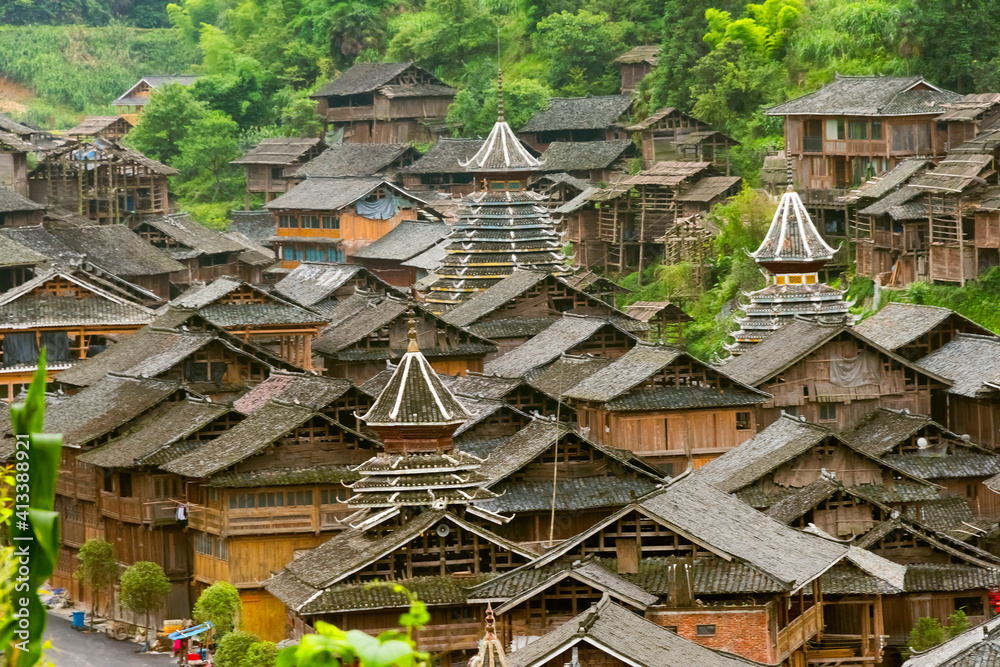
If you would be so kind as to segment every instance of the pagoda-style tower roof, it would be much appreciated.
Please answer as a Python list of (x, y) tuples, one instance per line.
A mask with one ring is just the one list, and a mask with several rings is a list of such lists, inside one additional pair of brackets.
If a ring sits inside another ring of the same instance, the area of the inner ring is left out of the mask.
[(468, 667), (508, 667), (508, 662), (502, 644), (496, 633), (495, 617), (491, 603), (487, 605), (485, 620), (485, 633), (483, 639), (479, 643), (479, 652), (469, 660)]
[(498, 119), (483, 145), (469, 161), (460, 164), (474, 173), (496, 172), (503, 173), (526, 171), (536, 171), (542, 166), (543, 162), (531, 154), (519, 140), (504, 119), (503, 110), (502, 73), (498, 72)]
[(472, 455), (454, 450), (453, 435), (457, 428), (472, 416), (442, 382), (418, 347), (415, 322), (411, 312), (408, 349), (374, 404), (362, 418), (383, 439), (384, 451), (356, 468), (363, 478), (349, 486), (355, 491), (348, 504), (359, 507), (440, 506), (463, 504), (496, 497), (482, 486), (489, 480), (477, 470), (483, 461)]
[[(769, 264), (800, 263), (823, 265), (834, 256), (835, 252), (822, 238), (812, 221), (798, 193), (789, 185), (786, 192), (782, 195), (766, 236), (758, 249), (750, 255), (759, 263), (767, 268)], [(798, 272), (804, 270), (797, 267)]]
[(787, 324), (796, 317), (829, 323), (854, 322), (848, 308), (853, 304), (844, 300), (844, 291), (835, 289), (819, 281), (818, 271), (833, 257), (836, 251), (822, 239), (800, 197), (790, 184), (781, 199), (764, 240), (751, 256), (771, 274), (767, 287), (747, 295), (751, 303), (742, 308), (744, 316), (737, 318), (739, 329), (732, 334), (734, 341), (726, 347), (732, 355), (739, 355), (747, 346), (761, 341), (769, 334)]

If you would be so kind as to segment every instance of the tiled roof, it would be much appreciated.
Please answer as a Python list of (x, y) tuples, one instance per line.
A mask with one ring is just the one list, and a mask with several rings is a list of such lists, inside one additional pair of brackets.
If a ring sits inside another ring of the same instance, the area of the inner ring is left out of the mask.
[(946, 109), (945, 105), (955, 102), (960, 98), (958, 94), (943, 90), (913, 91), (916, 95), (907, 93), (916, 86), (930, 86), (922, 77), (848, 76), (838, 74), (833, 82), (814, 92), (765, 110), (766, 115), (828, 115), (875, 116), (929, 114), (937, 115)]
[(566, 142), (553, 142), (543, 153), (541, 157), (543, 164), (542, 168), (547, 171), (572, 171), (595, 170), (610, 168), (620, 158), (626, 157), (626, 153), (633, 145), (630, 139), (606, 141)]
[(270, 468), (245, 472), (229, 471), (213, 476), (208, 485), (212, 487), (245, 488), (268, 486), (280, 486), (310, 484), (346, 483), (358, 480), (360, 476), (353, 470), (353, 466), (335, 465), (313, 465), (299, 468)]
[(633, 100), (630, 94), (568, 98), (553, 98), (549, 100), (548, 108), (535, 114), (524, 127), (519, 130), (520, 133), (561, 130), (604, 129), (616, 124), (632, 109)]
[(867, 414), (853, 426), (842, 433), (841, 437), (850, 442), (859, 450), (871, 456), (880, 456), (905, 440), (921, 429), (933, 424), (941, 428), (929, 416), (912, 414), (907, 411), (877, 408)]
[(283, 371), (275, 371), (267, 379), (233, 402), (233, 408), (244, 414), (251, 414), (267, 404), (272, 399), (278, 399), (280, 402), (306, 406), (316, 411), (325, 408), (349, 391), (354, 384), (348, 379), (316, 375), (311, 373), (298, 373)]
[(28, 247), (19, 243), (8, 236), (0, 234), (0, 267), (5, 267), (38, 265), (44, 263), (49, 259), (46, 256), (34, 251)]
[(232, 230), (237, 231), (256, 243), (264, 245), (268, 245), (268, 239), (275, 234), (276, 222), (273, 214), (265, 209), (255, 211), (232, 211)]
[(870, 200), (879, 199), (895, 191), (902, 186), (912, 177), (928, 166), (933, 164), (930, 160), (923, 158), (908, 158), (901, 161), (893, 168), (879, 177), (870, 180), (863, 184), (849, 195), (850, 199), (856, 201), (861, 199)]
[(782, 196), (766, 235), (759, 248), (750, 255), (758, 262), (812, 262), (831, 259), (835, 252), (822, 238), (812, 221), (799, 195), (790, 186)]
[(745, 667), (762, 664), (735, 655), (711, 649), (681, 637), (675, 633), (613, 602), (606, 596), (599, 603), (511, 654), (507, 659), (509, 667), (541, 667), (578, 644), (594, 646), (619, 660), (624, 656), (626, 664), (642, 667), (663, 667), (667, 665), (690, 667)]
[(186, 247), (196, 250), (201, 254), (229, 253), (242, 251), (244, 246), (219, 232), (212, 230), (192, 219), (189, 215), (182, 213), (159, 217), (144, 219), (141, 224), (148, 225), (156, 229)]
[(282, 137), (271, 137), (262, 140), (241, 157), (231, 162), (233, 164), (256, 164), (285, 165), (293, 163), (314, 148), (321, 145), (322, 141), (318, 138)]
[(953, 384), (947, 391), (952, 394), (972, 398), (988, 395), (997, 392), (996, 385), (1000, 385), (1000, 339), (994, 336), (986, 336), (960, 333), (947, 344), (916, 362), (916, 366), (951, 380)]
[[(582, 477), (556, 481), (555, 508), (557, 512), (571, 512), (598, 509), (618, 509), (655, 489), (657, 482), (649, 478), (613, 477)], [(530, 481), (498, 484), (490, 489), (498, 494), (498, 498), (477, 502), (476, 506), (495, 513), (542, 512), (551, 511), (553, 504), (552, 480), (542, 481)]]
[(904, 185), (897, 190), (892, 191), (866, 207), (860, 210), (858, 214), (874, 216), (889, 214), (894, 209), (906, 204), (915, 198), (924, 194), (922, 191), (909, 185)]
[(698, 408), (749, 406), (765, 403), (771, 399), (770, 395), (750, 388), (732, 388), (724, 390), (718, 390), (707, 387), (665, 387), (637, 390), (607, 402), (606, 407), (610, 411), (676, 410)]
[(478, 293), (455, 308), (442, 315), (442, 319), (454, 325), (466, 327), (492, 312), (504, 304), (522, 294), (545, 279), (548, 274), (540, 271), (532, 271), (524, 269), (515, 269), (512, 273), (482, 292)]
[(913, 655), (904, 663), (904, 667), (1000, 667), (1000, 618), (995, 617), (978, 625), (939, 645), (917, 655)]
[(482, 147), (486, 141), (479, 139), (462, 139), (442, 137), (432, 148), (413, 164), (400, 170), (404, 174), (439, 173), (464, 173), (470, 170), (465, 166)]
[(460, 579), (450, 574), (437, 576), (417, 577), (373, 585), (369, 583), (336, 585), (325, 589), (298, 611), (304, 614), (327, 614), (352, 611), (373, 611), (383, 609), (395, 609), (404, 610), (410, 606), (410, 598), (394, 589), (401, 585), (411, 594), (417, 595), (421, 602), (429, 606), (442, 605), (465, 605), (467, 601), (467, 587), (491, 576), (485, 575)]
[(559, 359), (544, 368), (533, 371), (526, 376), (528, 384), (549, 396), (557, 399), (566, 395), (569, 391), (595, 374), (600, 372), (611, 364), (613, 360), (607, 357), (562, 355)]
[(295, 170), (294, 177), (320, 177), (333, 178), (356, 177), (368, 177), (384, 171), (408, 152), (414, 150), (407, 144), (353, 143), (342, 143), (333, 145), (304, 165)]
[(303, 262), (275, 284), (274, 289), (280, 294), (295, 302), (307, 307), (311, 307), (332, 296), (341, 288), (360, 273), (371, 279), (372, 281), (385, 287), (387, 291), (393, 288), (359, 264), (334, 264)]
[[(325, 320), (322, 316), (291, 303), (277, 296), (263, 292), (238, 278), (223, 276), (209, 284), (193, 286), (170, 303), (173, 307), (196, 310), (209, 321), (219, 327), (253, 326), (287, 324), (319, 324)], [(260, 295), (263, 299), (262, 303), (244, 302), (226, 303), (225, 298), (234, 291), (248, 288)]]
[(456, 91), (430, 75), (425, 71), (409, 62), (402, 63), (358, 63), (347, 69), (340, 76), (310, 96), (315, 98), (353, 95), (372, 92), (384, 86), (411, 67), (429, 77), (434, 81), (430, 84), (415, 84), (422, 89), (429, 88), (424, 94), (449, 95), (454, 95)]
[(990, 334), (990, 332), (974, 322), (947, 308), (918, 304), (890, 302), (877, 312), (856, 326), (856, 331), (872, 341), (890, 350), (895, 350), (919, 338), (944, 322), (950, 317), (954, 317), (967, 333)]
[[(15, 152), (30, 152), (36, 150), (35, 146), (31, 143), (23, 140), (16, 134), (6, 130), (10, 127), (20, 125), (0, 114), (0, 146), (6, 146), (6, 151)], [(20, 126), (27, 131), (22, 133), (22, 136), (30, 136), (34, 131), (24, 126)]]
[[(736, 560), (730, 561), (714, 558), (698, 558), (693, 561), (693, 588), (696, 595), (717, 595), (781, 593), (788, 590), (788, 585), (749, 564)], [(640, 560), (638, 573), (623, 576), (638, 585), (644, 590), (657, 595), (664, 596), (670, 594), (670, 569), (676, 566), (676, 560), (663, 557), (644, 557)], [(607, 567), (617, 565), (614, 561), (603, 561)]]
[(494, 341), (511, 338), (529, 338), (537, 335), (553, 324), (556, 320), (550, 317), (522, 318), (521, 316), (501, 319), (488, 319), (469, 325), (468, 329), (477, 335)]
[(632, 64), (644, 62), (655, 65), (661, 48), (659, 45), (644, 45), (634, 47), (625, 53), (615, 58), (614, 62), (621, 64)]
[(88, 261), (118, 276), (124, 277), (135, 276), (147, 276), (184, 271), (186, 267), (173, 259), (167, 254), (148, 243), (123, 224), (81, 226), (79, 227), (60, 226), (47, 230), (60, 241), (75, 252), (85, 256)]
[(977, 185), (982, 182), (983, 177), (992, 173), (992, 153), (976, 154), (970, 154), (966, 153), (948, 156), (933, 169), (913, 179), (910, 185), (915, 188), (932, 191), (949, 192), (960, 192), (972, 185)]
[(447, 224), (404, 220), (382, 237), (352, 253), (354, 258), (401, 262), (410, 259), (436, 245), (448, 236), (450, 228)]
[(45, 210), (46, 207), (31, 200), (19, 194), (12, 189), (6, 186), (0, 185), (0, 213), (18, 212), (27, 211), (36, 211)]
[(501, 106), (501, 114), (481, 147), (468, 161), (460, 165), (474, 172), (505, 171), (535, 171), (541, 167), (542, 161), (535, 157), (517, 137), (509, 126), (503, 119)]
[(340, 210), (353, 204), (381, 185), (391, 187), (384, 179), (377, 177), (367, 178), (313, 178), (307, 179), (265, 205), (265, 209), (272, 210), (298, 209), (305, 210)]
[(1000, 457), (994, 454), (970, 452), (939, 456), (922, 456), (918, 453), (897, 455), (897, 454), (884, 455), (883, 460), (916, 477), (931, 480), (952, 478), (981, 477), (1000, 474)]
[(688, 356), (679, 348), (638, 343), (632, 350), (616, 360), (606, 369), (586, 379), (567, 393), (568, 398), (584, 401), (607, 401), (617, 397), (633, 388), (664, 368), (676, 362), (679, 358)]

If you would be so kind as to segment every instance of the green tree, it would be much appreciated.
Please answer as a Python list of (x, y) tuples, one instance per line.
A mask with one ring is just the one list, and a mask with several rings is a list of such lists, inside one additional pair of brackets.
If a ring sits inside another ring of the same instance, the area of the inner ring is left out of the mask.
[(215, 652), (213, 664), (217, 667), (242, 667), (243, 661), (252, 647), (260, 642), (259, 638), (251, 632), (236, 631), (228, 634), (219, 641)]
[(77, 557), (79, 565), (73, 575), (76, 580), (85, 582), (90, 586), (92, 598), (91, 623), (91, 629), (93, 630), (98, 598), (101, 593), (111, 588), (117, 580), (119, 572), (119, 566), (114, 554), (113, 545), (100, 538), (93, 538), (88, 540), (81, 546)]
[(388, 46), (386, 58), (397, 61), (414, 60), (431, 69), (444, 78), (457, 78), (468, 64), (496, 49), (496, 22), (490, 14), (484, 0), (427, 0), (423, 11), (403, 13), (392, 22), (394, 34)]
[(324, 120), (317, 111), (317, 101), (311, 99), (304, 95), (300, 95), (290, 101), (282, 111), (280, 119), (282, 130), (290, 136), (317, 137), (323, 132)]
[[(497, 77), (495, 66), (487, 61), (479, 70), (476, 77), (466, 87), (459, 91), (448, 113), (447, 121), (461, 136), (486, 136), (496, 122), (498, 115)], [(548, 87), (534, 79), (520, 78), (511, 79), (505, 77), (503, 84), (505, 121), (515, 130), (525, 125), (534, 114), (548, 107), (548, 101), (553, 93)]]
[(967, 618), (964, 608), (956, 609), (948, 618), (947, 635), (948, 639), (954, 638), (970, 629), (970, 625)]
[(192, 616), (194, 620), (200, 623), (213, 622), (216, 637), (220, 640), (239, 626), (239, 618), (242, 611), (242, 603), (238, 590), (231, 583), (219, 581), (213, 584), (204, 590), (199, 596), (193, 609)]
[(798, 24), (805, 11), (804, 0), (765, 0), (764, 4), (750, 4), (746, 6), (748, 16), (733, 21), (731, 13), (713, 8), (707, 9), (705, 15), (709, 25), (709, 31), (703, 38), (713, 50), (722, 46), (725, 42), (734, 41), (741, 43), (748, 50), (767, 56), (777, 56), (782, 54), (786, 39), (790, 33)]
[(239, 129), (236, 123), (224, 113), (212, 110), (194, 123), (178, 146), (180, 153), (175, 163), (186, 182), (210, 180), (215, 190), (216, 195), (222, 190), (225, 173), (234, 171), (234, 167), (228, 163), (241, 155), (238, 137)]
[(936, 618), (926, 617), (920, 617), (911, 631), (907, 646), (917, 652), (921, 652), (938, 645), (945, 641), (946, 637), (946, 630)]
[(599, 94), (611, 94), (619, 88), (618, 72), (612, 60), (626, 49), (626, 39), (634, 29), (633, 23), (627, 21), (613, 22), (604, 12), (594, 13), (582, 8), (575, 14), (565, 11), (547, 16), (537, 24), (532, 40), (535, 51), (547, 61), (550, 75), (550, 85), (566, 94), (579, 95), (590, 93)]
[(188, 88), (175, 84), (171, 84), (158, 91), (145, 107), (138, 123), (127, 135), (127, 142), (137, 150), (153, 158), (170, 164), (180, 153), (180, 145), (190, 129), (207, 115), (204, 105), (197, 100)]
[(278, 651), (276, 646), (273, 642), (265, 641), (260, 641), (250, 646), (240, 664), (240, 667), (274, 667), (276, 662)]
[(150, 626), (150, 614), (162, 608), (171, 589), (171, 584), (158, 564), (147, 561), (138, 561), (126, 569), (120, 578), (119, 602), (122, 607), (128, 610), (145, 616), (145, 626), (147, 630), (146, 641), (146, 650), (150, 647), (149, 635), (156, 632)]

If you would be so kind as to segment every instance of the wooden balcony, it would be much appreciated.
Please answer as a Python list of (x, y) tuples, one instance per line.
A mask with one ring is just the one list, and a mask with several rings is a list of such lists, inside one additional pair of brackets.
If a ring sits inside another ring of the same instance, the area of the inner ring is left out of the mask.
[(776, 661), (782, 661), (812, 638), (821, 638), (824, 625), (823, 620), (822, 603), (815, 605), (793, 620), (784, 628), (778, 632)]
[(886, 230), (880, 230), (876, 229), (873, 233), (873, 239), (876, 246), (878, 247), (894, 249), (903, 249), (903, 234), (899, 232), (894, 232)]
[(208, 508), (193, 508), (189, 517), (189, 527), (223, 536), (254, 534), (272, 534), (318, 532), (322, 530), (335, 530), (342, 527), (341, 520), (353, 512), (346, 504), (322, 505), (313, 505), (258, 508), (231, 508), (224, 510)]
[(86, 530), (83, 521), (76, 521), (60, 520), (62, 543), (69, 546), (78, 547), (82, 545), (86, 540)]
[(375, 108), (372, 104), (371, 106), (346, 107), (340, 107), (328, 108), (326, 111), (326, 117), (328, 121), (335, 122), (346, 122), (360, 120), (370, 120), (375, 118)]
[(104, 491), (100, 492), (101, 500), (101, 511), (104, 516), (118, 520), (136, 523), (143, 523), (143, 505), (140, 499), (135, 497), (125, 498), (120, 497), (112, 493)]

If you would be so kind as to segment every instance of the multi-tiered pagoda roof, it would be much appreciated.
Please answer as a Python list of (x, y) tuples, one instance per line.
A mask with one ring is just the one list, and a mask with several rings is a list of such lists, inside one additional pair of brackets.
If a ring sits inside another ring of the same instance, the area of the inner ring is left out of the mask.
[(734, 341), (727, 348), (734, 355), (740, 354), (748, 346), (761, 341), (769, 334), (798, 317), (829, 323), (837, 323), (851, 320), (849, 313), (850, 302), (844, 300), (844, 292), (820, 282), (818, 271), (835, 255), (835, 250), (824, 241), (812, 221), (799, 195), (789, 186), (780, 201), (767, 234), (760, 246), (751, 256), (770, 274), (767, 287), (747, 295), (751, 301), (741, 309), (745, 315), (736, 319), (741, 328), (732, 334)]
[(450, 236), (445, 259), (437, 272), (439, 279), (431, 286), (427, 301), (446, 307), (459, 304), (477, 292), (483, 291), (512, 273), (517, 267), (564, 275), (572, 272), (561, 252), (562, 242), (544, 203), (545, 196), (526, 190), (528, 174), (539, 170), (543, 163), (528, 151), (504, 120), (501, 96), (499, 118), (480, 150), (469, 161), (460, 164), (473, 172), (477, 190), (466, 197)]
[(430, 506), (442, 509), (449, 504), (464, 504), (496, 497), (483, 487), (488, 479), (478, 471), (483, 459), (454, 449), (453, 438), (454, 431), (472, 416), (441, 381), (417, 345), (415, 321), (411, 319), (408, 348), (382, 392), (362, 419), (383, 438), (384, 450), (357, 468), (362, 478), (351, 486), (355, 494), (348, 500), (350, 505), (360, 507)]

